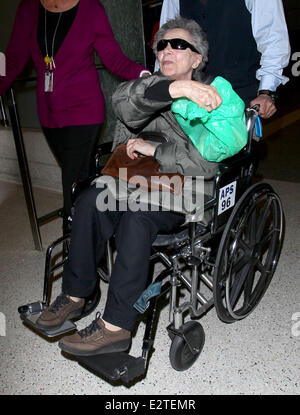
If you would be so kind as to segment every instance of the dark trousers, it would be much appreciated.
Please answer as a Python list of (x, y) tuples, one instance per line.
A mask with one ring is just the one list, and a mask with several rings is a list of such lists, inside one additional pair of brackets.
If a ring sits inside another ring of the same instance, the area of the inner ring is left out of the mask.
[(76, 180), (85, 178), (95, 173), (95, 162), (94, 157), (98, 141), (101, 128), (101, 124), (89, 125), (71, 126), (60, 128), (42, 128), (50, 148), (54, 154), (62, 170), (62, 183), (64, 207), (64, 217), (71, 216), (72, 201), (71, 194), (72, 185)]
[(96, 206), (97, 197), (103, 189), (99, 189), (95, 186), (91, 186), (79, 196), (75, 203), (72, 226), (70, 254), (64, 268), (62, 289), (64, 293), (77, 297), (86, 297), (91, 295), (97, 281), (96, 267), (105, 251), (106, 241), (114, 234), (117, 253), (109, 285), (108, 294), (103, 319), (111, 323), (128, 330), (133, 330), (138, 312), (132, 307), (147, 285), (149, 262), (152, 244), (156, 237), (158, 232), (170, 232), (181, 225), (184, 220), (183, 215), (171, 212), (131, 211), (99, 211)]

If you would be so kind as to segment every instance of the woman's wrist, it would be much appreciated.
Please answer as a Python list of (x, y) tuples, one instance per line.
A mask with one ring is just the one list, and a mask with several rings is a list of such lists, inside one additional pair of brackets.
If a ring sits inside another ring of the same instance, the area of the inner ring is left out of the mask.
[(190, 81), (184, 81), (178, 80), (180, 81), (175, 81), (170, 84), (169, 89), (169, 93), (172, 99), (174, 99), (182, 97), (187, 97), (188, 95), (188, 91), (191, 86)]

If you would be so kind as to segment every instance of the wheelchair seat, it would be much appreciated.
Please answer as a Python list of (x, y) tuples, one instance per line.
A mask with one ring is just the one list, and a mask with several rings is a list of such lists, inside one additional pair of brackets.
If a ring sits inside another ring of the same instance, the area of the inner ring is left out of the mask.
[[(175, 246), (179, 246), (187, 242), (187, 241), (189, 237), (189, 231), (188, 227), (185, 226), (183, 229), (181, 228), (171, 233), (165, 234), (162, 233), (158, 234), (155, 240), (152, 245), (154, 247), (165, 247), (167, 246), (172, 248)], [(200, 222), (197, 226), (196, 233), (197, 235), (205, 233), (207, 230), (207, 226), (203, 225)]]

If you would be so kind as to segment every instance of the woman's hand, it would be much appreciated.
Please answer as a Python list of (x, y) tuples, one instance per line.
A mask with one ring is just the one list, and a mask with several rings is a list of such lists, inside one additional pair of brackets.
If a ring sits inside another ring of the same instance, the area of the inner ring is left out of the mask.
[(177, 98), (185, 97), (196, 103), (199, 107), (203, 107), (209, 112), (217, 108), (221, 105), (222, 101), (221, 95), (218, 93), (217, 89), (213, 86), (204, 84), (197, 81), (189, 80), (179, 80), (171, 83), (169, 88), (169, 92), (172, 98), (176, 99)]
[(156, 148), (156, 147), (151, 144), (140, 138), (135, 138), (133, 139), (129, 139), (126, 146), (127, 155), (132, 159), (134, 159), (138, 158), (140, 153), (141, 154), (147, 156), (153, 156), (155, 152)]

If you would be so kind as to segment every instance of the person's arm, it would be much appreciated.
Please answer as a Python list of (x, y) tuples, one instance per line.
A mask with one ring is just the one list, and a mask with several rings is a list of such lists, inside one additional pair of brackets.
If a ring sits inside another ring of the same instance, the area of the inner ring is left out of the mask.
[(222, 99), (215, 87), (191, 80), (183, 81), (172, 81), (162, 75), (155, 74), (146, 78), (134, 80), (130, 82), (125, 82), (119, 85), (112, 97), (113, 108), (116, 116), (132, 130), (141, 128), (148, 123), (155, 113), (159, 112), (171, 105), (174, 99), (181, 97), (185, 97), (193, 101), (199, 106), (205, 107), (209, 112), (221, 105)]
[(124, 123), (127, 127), (133, 131), (143, 128), (150, 120), (156, 112), (158, 112), (171, 105), (172, 101), (171, 96), (156, 99), (154, 96), (148, 96), (146, 91), (152, 87), (155, 87), (159, 82), (168, 80), (167, 78), (161, 75), (154, 74), (152, 76), (141, 78), (127, 82), (124, 82), (119, 85), (112, 96), (112, 106), (116, 117)]
[(245, 0), (246, 5), (251, 13), (253, 34), (256, 41), (258, 50), (261, 54), (261, 66), (257, 72), (257, 77), (260, 82), (259, 90), (268, 90), (275, 91), (280, 84), (286, 84), (289, 79), (282, 75), (283, 69), (288, 65), (290, 57), (290, 45), (283, 7), (282, 0)]
[(135, 79), (144, 74), (144, 71), (149, 71), (144, 66), (137, 63), (128, 58), (122, 51), (114, 36), (110, 23), (105, 10), (101, 3), (95, 2), (95, 6), (93, 10), (94, 14), (92, 17), (96, 35), (94, 47), (104, 65), (113, 73), (127, 80)]
[(198, 107), (203, 107), (209, 112), (217, 108), (221, 105), (222, 101), (221, 96), (217, 90), (214, 86), (205, 84), (197, 81), (191, 80), (178, 80), (169, 85), (169, 92), (173, 100), (177, 98), (186, 98), (192, 101), (198, 105)]
[(160, 26), (161, 26), (169, 20), (175, 18), (176, 15), (179, 15), (180, 11), (179, 2), (179, 0), (164, 0), (163, 3), (161, 11), (160, 22)]
[(159, 169), (161, 173), (179, 173), (188, 176), (202, 176), (207, 180), (212, 179), (216, 174), (218, 170), (218, 163), (205, 160), (200, 153), (192, 143), (191, 141), (185, 143), (183, 140), (182, 144), (171, 142), (158, 145), (154, 154), (154, 158), (159, 162), (160, 168)]
[[(143, 128), (153, 119), (154, 114), (165, 110), (170, 106), (173, 101), (173, 94), (184, 95), (183, 86), (179, 84), (181, 92), (176, 87), (176, 81), (173, 82), (164, 76), (155, 74), (150, 77), (122, 83), (118, 87), (112, 98), (113, 109), (118, 119), (129, 129), (133, 132)], [(207, 178), (211, 178), (215, 175), (217, 168), (217, 164), (204, 160), (198, 151), (190, 141), (185, 141), (182, 129), (178, 126), (176, 134), (182, 134), (182, 143), (171, 141), (167, 143), (155, 145), (150, 145), (140, 138), (126, 139), (127, 149), (129, 157), (135, 158), (135, 152), (147, 155), (154, 156), (159, 163), (161, 172), (169, 172), (174, 173), (179, 172), (186, 175), (202, 175)], [(208, 89), (210, 98), (212, 93), (217, 95), (215, 88), (208, 85), (204, 85), (202, 91), (206, 95)], [(207, 90), (203, 91), (206, 86)], [(196, 81), (189, 81), (192, 83)]]
[(5, 69), (5, 76), (0, 76), (0, 95), (2, 95), (9, 87), (14, 80), (23, 70), (30, 57), (30, 52), (29, 45), (32, 23), (30, 20), (31, 16), (28, 12), (28, 3), (26, 0), (22, 0), (19, 6), (16, 14), (13, 28), (9, 43), (5, 53), (6, 68)]
[[(290, 47), (288, 33), (283, 9), (282, 0), (245, 0), (246, 5), (251, 14), (253, 34), (257, 44), (257, 48), (261, 55), (260, 67), (257, 71), (256, 75), (259, 82), (259, 91), (275, 91), (280, 84), (286, 84), (289, 79), (282, 74), (284, 68), (288, 65), (290, 57)], [(268, 118), (276, 112), (276, 108), (271, 96), (266, 93), (259, 96), (251, 102), (251, 105), (260, 104), (260, 115), (264, 118)]]
[[(180, 14), (179, 0), (164, 0), (163, 3), (161, 11), (160, 19), (160, 23), (159, 25), (160, 27), (164, 24), (169, 20), (175, 18), (175, 16)], [(157, 58), (155, 62), (155, 66), (154, 70), (157, 71), (159, 70), (159, 65), (157, 60)]]

